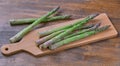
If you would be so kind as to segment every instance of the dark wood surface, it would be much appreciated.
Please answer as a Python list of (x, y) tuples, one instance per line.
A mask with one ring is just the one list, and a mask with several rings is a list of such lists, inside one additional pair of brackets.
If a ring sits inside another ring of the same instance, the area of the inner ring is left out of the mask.
[[(9, 43), (9, 38), (16, 34), (18, 32), (22, 29), (28, 25), (16, 26), (10, 26), (9, 21), (9, 19), (25, 18), (37, 17), (41, 16), (46, 13), (53, 8), (59, 5), (61, 6), (62, 15), (63, 14), (69, 14), (73, 15), (72, 18), (75, 19), (79, 18), (84, 17), (92, 13), (107, 13), (107, 14), (110, 18), (112, 22), (116, 28), (119, 33), (120, 31), (120, 0), (0, 0), (0, 47), (5, 44)], [(102, 65), (105, 66), (120, 66), (120, 35), (118, 35), (118, 37), (102, 41), (101, 41), (87, 45), (76, 48), (71, 49), (61, 52), (40, 57), (35, 57), (29, 54), (25, 53), (20, 53), (10, 56), (5, 56), (0, 53), (0, 66), (69, 66), (92, 66)], [(54, 22), (41, 25), (41, 27), (43, 27), (59, 23), (60, 22), (66, 22), (64, 21), (60, 21), (58, 22)]]

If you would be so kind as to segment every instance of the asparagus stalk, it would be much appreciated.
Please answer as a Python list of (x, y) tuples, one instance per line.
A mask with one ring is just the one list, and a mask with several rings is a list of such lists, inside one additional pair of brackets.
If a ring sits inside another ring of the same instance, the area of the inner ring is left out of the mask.
[(25, 28), (21, 31), (11, 38), (10, 37), (10, 42), (13, 43), (14, 43), (22, 39), (26, 34), (30, 32), (33, 28), (34, 27), (40, 23), (45, 20), (51, 15), (55, 13), (60, 7), (56, 7), (58, 8), (55, 8), (51, 11), (49, 12), (45, 15), (41, 17), (36, 20), (34, 20), (36, 21), (32, 23), (32, 24)]
[(55, 49), (69, 43), (74, 41), (79, 40), (84, 38), (95, 34), (103, 31), (109, 28), (110, 26), (111, 25), (107, 25), (105, 26), (104, 26), (98, 29), (87, 32), (73, 37), (69, 38), (54, 44), (49, 46), (49, 49)]
[[(36, 41), (36, 44), (39, 45), (49, 40), (59, 34), (65, 31), (66, 30), (68, 29), (63, 29), (65, 30), (58, 31), (51, 34), (40, 39)], [(82, 29), (86, 29), (94, 26), (94, 24), (89, 24), (91, 25), (86, 25), (82, 27), (77, 29), (78, 30)]]
[(36, 44), (39, 45), (45, 42), (59, 34), (65, 30), (60, 30), (62, 31), (58, 31), (51, 34), (40, 39), (36, 41)]
[(79, 24), (75, 25), (62, 33), (54, 37), (41, 45), (41, 47), (45, 49), (46, 48), (56, 42), (56, 41), (61, 39), (65, 36), (71, 33), (78, 28), (81, 27), (88, 22), (90, 21), (88, 20), (94, 19), (92, 18), (97, 17), (95, 16), (99, 14), (93, 14), (91, 15), (90, 15), (86, 18), (81, 21), (79, 21)]
[[(10, 24), (12, 25), (16, 25), (29, 24), (33, 23), (34, 21), (38, 19), (39, 18), (28, 18), (26, 19), (19, 19), (13, 20), (15, 19), (10, 20)], [(41, 23), (48, 22), (58, 20), (60, 20), (67, 19), (71, 17), (71, 15), (65, 15), (61, 16), (57, 16), (48, 18)]]
[(76, 23), (65, 26), (61, 27), (51, 30), (47, 31), (39, 32), (40, 37), (42, 37), (50, 34), (57, 31), (69, 28), (82, 22), (86, 22), (90, 20), (99, 15), (100, 14), (93, 14), (87, 17), (82, 20), (78, 20)]
[(61, 30), (67, 29), (73, 26), (71, 25), (67, 25), (69, 26), (66, 26), (58, 28), (51, 30), (47, 31), (39, 32), (40, 37), (46, 36), (54, 32)]
[(99, 27), (101, 23), (97, 23), (96, 25), (92, 27), (87, 29), (81, 30), (75, 33), (69, 35), (64, 38), (65, 39), (78, 35), (79, 35), (88, 31), (94, 30), (98, 28)]

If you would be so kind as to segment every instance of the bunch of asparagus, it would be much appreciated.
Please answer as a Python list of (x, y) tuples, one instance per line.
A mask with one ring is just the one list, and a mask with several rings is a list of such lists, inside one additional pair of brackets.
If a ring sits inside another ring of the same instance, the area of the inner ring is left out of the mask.
[(51, 21), (60, 20), (67, 19), (71, 17), (71, 15), (55, 16), (53, 16), (56, 12), (57, 14), (57, 12), (60, 7), (58, 6), (59, 7), (55, 8), (43, 16), (38, 18), (33, 18), (23, 19), (19, 19), (13, 20), (15, 19), (10, 20), (10, 24), (13, 25), (18, 25), (27, 24), (31, 24), (29, 26), (25, 28), (14, 36), (10, 38), (10, 42), (13, 43), (20, 41), (23, 37), (27, 34), (36, 26), (41, 23), (50, 22)]
[(51, 30), (43, 32), (39, 32), (41, 38), (40, 39), (36, 41), (36, 45), (37, 44), (39, 48), (43, 49), (47, 49), (47, 48), (51, 49), (55, 49), (66, 44), (69, 44), (71, 42), (82, 39), (83, 38), (90, 36), (103, 31), (109, 28), (110, 26), (111, 25), (107, 25), (100, 28), (98, 28), (100, 25), (100, 23), (95, 24), (85, 25), (87, 23), (94, 18), (100, 14), (93, 14), (88, 16), (82, 20), (78, 20), (76, 23), (65, 26)]
[[(104, 31), (110, 27), (110, 25), (103, 26), (99, 28), (99, 27), (101, 23), (93, 24), (84, 25), (87, 23), (91, 20), (95, 18), (95, 17), (99, 15), (100, 14), (92, 14), (88, 16), (81, 20), (79, 20), (76, 22), (72, 24), (57, 28), (56, 28), (52, 30), (40, 32), (39, 31), (40, 39), (36, 41), (37, 46), (42, 49), (50, 49), (52, 50), (62, 46), (66, 44), (70, 44), (68, 43), (79, 40), (89, 36), (91, 36), (100, 32)], [(30, 32), (33, 28), (34, 27), (43, 22), (47, 22), (56, 20), (67, 19), (71, 17), (70, 15), (56, 16), (51, 16), (56, 13), (60, 7), (58, 6), (59, 7), (55, 8), (43, 16), (38, 18), (32, 18), (24, 19), (10, 20), (10, 24), (13, 25), (29, 24), (30, 24), (29, 26), (25, 28), (21, 31), (11, 38), (10, 37), (10, 42), (14, 43), (20, 41), (26, 34)]]

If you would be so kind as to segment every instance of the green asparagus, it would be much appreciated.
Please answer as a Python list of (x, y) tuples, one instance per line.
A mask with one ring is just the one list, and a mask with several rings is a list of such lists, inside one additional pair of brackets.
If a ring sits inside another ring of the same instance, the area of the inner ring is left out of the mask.
[(58, 8), (55, 8), (51, 11), (49, 12), (45, 15), (41, 17), (36, 20), (34, 20), (36, 21), (32, 23), (32, 24), (25, 28), (21, 31), (11, 38), (10, 37), (10, 42), (13, 43), (14, 43), (22, 39), (26, 34), (30, 32), (33, 28), (34, 27), (46, 19), (51, 15), (55, 13), (60, 7), (56, 7)]
[(86, 32), (89, 31), (97, 29), (100, 25), (102, 23), (97, 23), (96, 25), (90, 28), (78, 31), (78, 32), (71, 34), (63, 38), (65, 39), (78, 35)]
[[(10, 24), (12, 25), (16, 25), (29, 24), (33, 23), (34, 21), (38, 19), (39, 18), (28, 18), (26, 19), (19, 19), (13, 20), (15, 19), (10, 20)], [(67, 19), (71, 17), (71, 15), (62, 15), (64, 16), (60, 16), (50, 17), (44, 20), (42, 23), (51, 21), (60, 20)]]
[(54, 44), (49, 46), (49, 49), (55, 49), (62, 46), (66, 44), (69, 44), (71, 42), (82, 39), (86, 37), (90, 36), (103, 31), (109, 28), (110, 26), (111, 25), (107, 25), (105, 26), (104, 26), (98, 29), (87, 32), (73, 37), (69, 38)]
[[(36, 41), (36, 44), (39, 45), (49, 40), (59, 34), (65, 31), (66, 30), (68, 29), (63, 29), (65, 30), (58, 31), (53, 33), (49, 35), (39, 39), (39, 40)], [(89, 24), (91, 25), (86, 25), (82, 27), (77, 29), (78, 30), (82, 29), (86, 29), (94, 26), (94, 24)]]
[(36, 44), (39, 45), (45, 42), (59, 34), (65, 30), (60, 30), (62, 31), (58, 31), (51, 34), (40, 39), (36, 41)]
[(91, 15), (90, 15), (86, 18), (81, 21), (78, 21), (80, 22), (76, 25), (75, 25), (72, 27), (68, 29), (62, 33), (61, 33), (58, 35), (49, 40), (41, 45), (41, 47), (45, 49), (46, 48), (56, 42), (56, 41), (61, 39), (65, 36), (69, 34), (75, 30), (79, 27), (81, 27), (92, 19), (98, 15), (99, 14), (93, 14)]
[(42, 37), (50, 34), (57, 31), (69, 28), (74, 26), (75, 25), (76, 25), (82, 22), (86, 22), (92, 19), (98, 15), (100, 14), (93, 14), (87, 17), (82, 20), (78, 20), (76, 23), (65, 26), (61, 27), (51, 30), (47, 31), (39, 32), (40, 37)]

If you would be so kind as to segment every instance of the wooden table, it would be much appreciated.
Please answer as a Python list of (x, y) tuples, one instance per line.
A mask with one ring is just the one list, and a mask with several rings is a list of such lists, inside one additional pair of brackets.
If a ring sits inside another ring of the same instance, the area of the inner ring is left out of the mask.
[[(92, 13), (107, 13), (118, 32), (120, 32), (120, 0), (0, 0), (0, 47), (5, 44), (9, 43), (9, 38), (11, 37), (21, 30), (28, 25), (16, 26), (10, 26), (9, 21), (9, 19), (25, 18), (37, 17), (41, 16), (57, 6), (60, 5), (61, 7), (62, 14), (69, 14), (73, 15), (72, 18), (75, 19), (79, 18), (84, 17)], [(69, 66), (94, 66), (101, 65), (106, 66), (104, 65), (116, 66), (120, 66), (120, 37), (118, 34), (118, 37), (102, 41), (101, 41), (87, 45), (76, 48), (75, 48), (61, 52), (60, 52), (53, 54), (40, 57), (35, 57), (29, 54), (25, 53), (20, 53), (10, 56), (5, 56), (0, 53), (0, 66)], [(40, 26), (43, 27), (59, 23), (60, 22), (65, 22), (63, 21), (59, 21), (59, 22), (55, 23), (57, 22), (48, 23), (44, 25)]]

